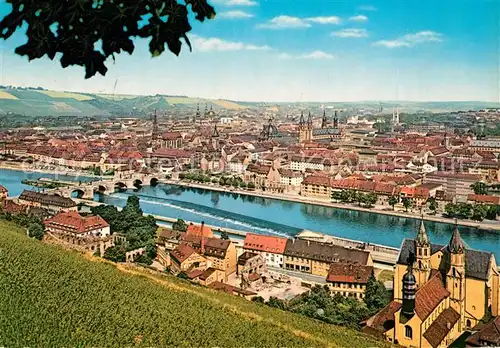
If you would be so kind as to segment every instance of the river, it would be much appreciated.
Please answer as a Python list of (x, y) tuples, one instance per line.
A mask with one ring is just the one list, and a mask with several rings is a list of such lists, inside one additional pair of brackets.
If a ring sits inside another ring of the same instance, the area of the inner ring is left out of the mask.
[[(169, 185), (159, 185), (155, 187), (145, 186), (139, 190), (133, 190), (100, 197), (103, 202), (120, 206), (124, 205), (129, 194), (139, 196), (143, 210), (149, 213), (199, 222), (203, 221), (211, 225), (268, 234), (291, 236), (304, 229), (356, 240), (396, 247), (400, 247), (403, 238), (414, 238), (420, 222), (415, 219), (320, 206), (316, 205), (229, 193), (219, 192), (195, 188), (188, 188)], [(500, 260), (500, 233), (461, 226), (460, 231), (465, 242), (471, 248), (495, 253), (496, 258)], [(455, 227), (449, 224), (425, 221), (425, 225), (432, 243), (447, 244)]]
[[(218, 192), (195, 188), (187, 188), (170, 185), (159, 185), (155, 187), (145, 186), (138, 190), (131, 190), (106, 196), (96, 194), (95, 199), (110, 204), (123, 207), (129, 195), (139, 195), (142, 209), (147, 213), (198, 222), (204, 221), (211, 225), (259, 233), (291, 236), (305, 229), (346, 238), (391, 246), (399, 247), (404, 238), (414, 238), (420, 221), (409, 218), (403, 218), (386, 215), (333, 208), (316, 205), (229, 193)], [(0, 170), (0, 184), (8, 188), (10, 196), (17, 196), (25, 189), (32, 187), (21, 184), (22, 179), (52, 178), (67, 181), (89, 181), (93, 178), (45, 174), (6, 170)], [(500, 260), (500, 233), (467, 227), (460, 227), (461, 235), (469, 247), (495, 253), (497, 260)], [(426, 221), (425, 224), (432, 243), (448, 244), (454, 225)]]

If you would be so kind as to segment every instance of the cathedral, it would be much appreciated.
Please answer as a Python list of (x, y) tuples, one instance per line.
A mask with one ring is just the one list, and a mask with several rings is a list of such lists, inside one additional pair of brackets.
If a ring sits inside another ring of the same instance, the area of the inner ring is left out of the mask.
[(464, 243), (456, 226), (448, 245), (443, 246), (431, 243), (426, 230), (422, 220), (415, 240), (404, 239), (395, 269), (394, 280), (394, 300), (364, 323), (364, 331), (386, 339), (391, 342), (407, 347), (447, 347), (466, 331), (471, 330), (482, 318), (499, 315), (500, 277), (494, 255), (490, 253), (471, 249)]
[(343, 134), (341, 129), (339, 127), (337, 113), (335, 110), (335, 116), (333, 122), (333, 127), (329, 126), (325, 111), (323, 111), (323, 116), (322, 121), (321, 128), (313, 128), (313, 122), (312, 117), (310, 111), (307, 120), (306, 122), (302, 111), (299, 122), (299, 141), (300, 143), (312, 141), (331, 140), (337, 138), (341, 138)]

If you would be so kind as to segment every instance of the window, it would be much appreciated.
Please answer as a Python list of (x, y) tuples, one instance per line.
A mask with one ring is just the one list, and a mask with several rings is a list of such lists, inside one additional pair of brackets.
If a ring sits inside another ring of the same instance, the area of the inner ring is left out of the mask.
[(412, 339), (412, 328), (410, 326), (406, 325), (405, 328), (405, 337), (411, 339)]
[(466, 321), (466, 327), (470, 327), (469, 328), (471, 327), (471, 322), (468, 318)]

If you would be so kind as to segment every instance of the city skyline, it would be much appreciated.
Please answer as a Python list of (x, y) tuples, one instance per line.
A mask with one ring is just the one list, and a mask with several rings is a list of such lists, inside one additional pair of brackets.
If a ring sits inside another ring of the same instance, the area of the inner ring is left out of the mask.
[[(283, 1), (212, 0), (217, 13), (215, 20), (199, 23), (191, 16), (192, 31), (188, 35), (193, 46), (192, 53), (185, 44), (179, 58), (167, 51), (159, 57), (151, 58), (145, 40), (136, 40), (136, 49), (133, 55), (121, 54), (114, 64), (109, 58), (107, 63), (109, 70), (106, 77), (98, 76), (85, 81), (83, 68), (61, 68), (58, 61), (51, 61), (46, 58), (28, 63), (27, 59), (15, 55), (13, 50), (25, 40), (24, 28), (19, 29), (10, 40), (1, 42), (1, 85), (40, 86), (50, 89), (93, 93), (186, 95), (201, 98), (272, 102), (298, 102), (392, 100), (419, 101), (468, 101), (475, 100), (498, 102), (500, 98), (499, 71), (499, 10), (493, 1), (443, 1), (439, 2), (365, 1), (338, 2), (326, 1), (288, 3)], [(0, 4), (0, 15), (4, 16), (10, 8), (3, 0)]]

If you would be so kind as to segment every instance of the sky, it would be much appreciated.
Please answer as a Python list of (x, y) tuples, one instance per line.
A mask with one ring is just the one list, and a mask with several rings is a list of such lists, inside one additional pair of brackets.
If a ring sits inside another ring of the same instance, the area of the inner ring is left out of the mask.
[[(192, 31), (188, 35), (193, 45), (192, 53), (185, 44), (179, 58), (167, 50), (161, 56), (152, 58), (145, 40), (137, 40), (134, 55), (123, 54), (107, 61), (108, 71), (105, 77), (98, 76), (84, 80), (84, 68), (76, 67), (62, 69), (58, 61), (51, 61), (47, 58), (28, 62), (27, 58), (14, 55), (14, 48), (25, 42), (25, 28), (20, 29), (7, 41), (0, 40), (0, 85), (41, 86), (48, 89), (97, 93), (187, 95), (192, 97), (215, 98), (243, 101), (260, 101), (277, 102), (394, 100), (436, 101), (475, 100), (500, 102), (500, 0), (224, 0), (208, 0), (216, 9), (215, 19), (199, 23), (191, 16)], [(10, 5), (0, 0), (0, 18), (10, 11)]]

